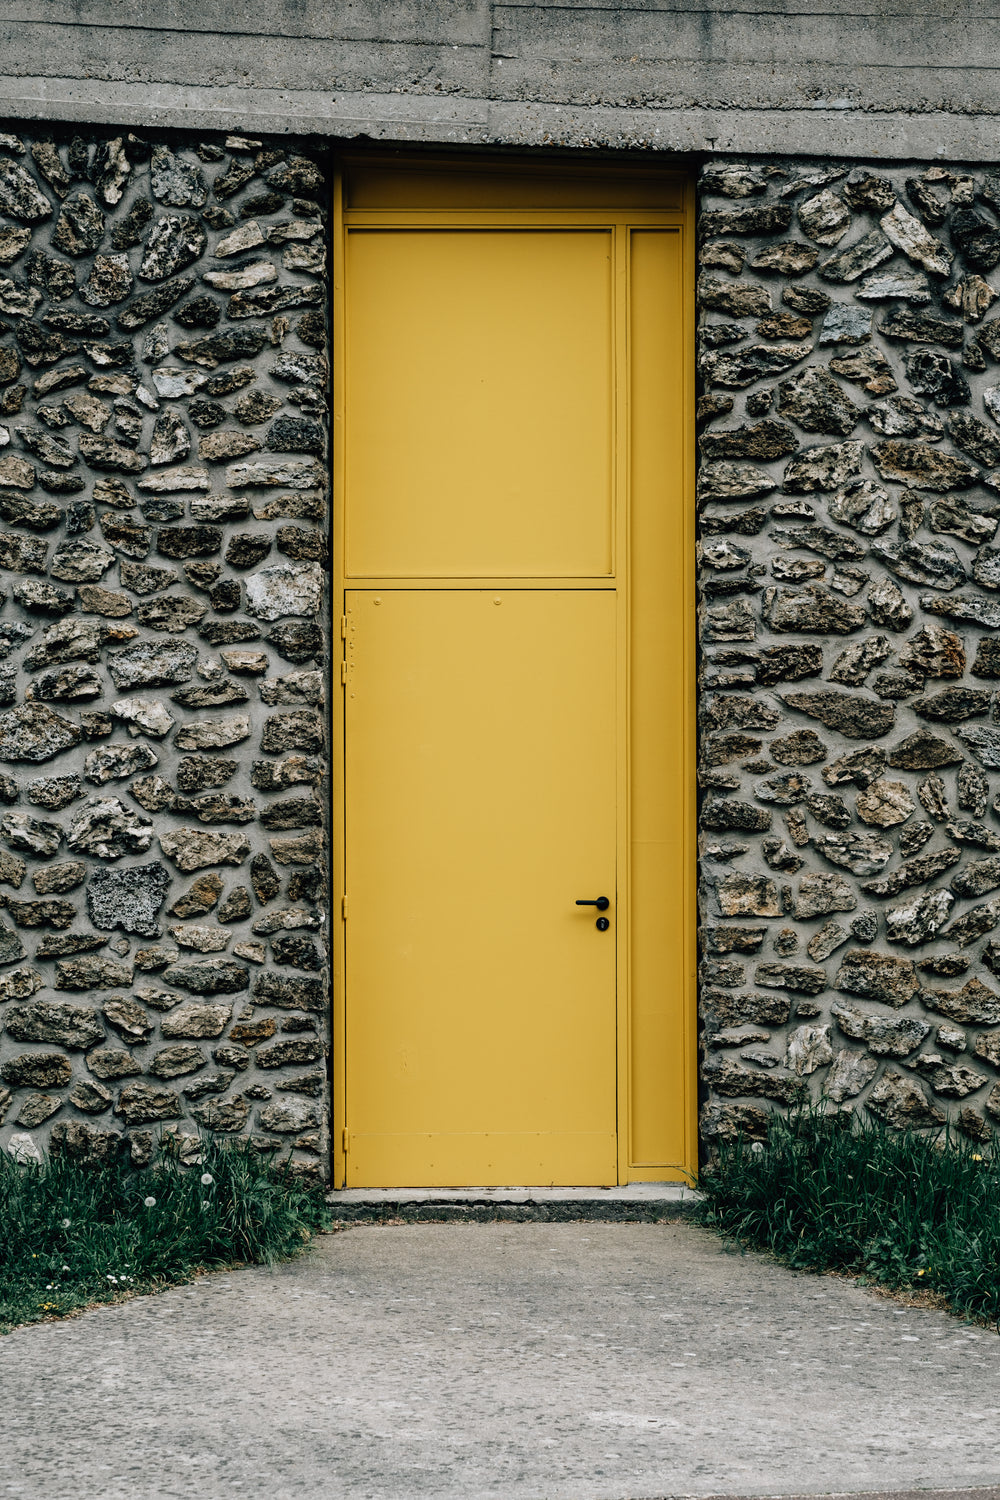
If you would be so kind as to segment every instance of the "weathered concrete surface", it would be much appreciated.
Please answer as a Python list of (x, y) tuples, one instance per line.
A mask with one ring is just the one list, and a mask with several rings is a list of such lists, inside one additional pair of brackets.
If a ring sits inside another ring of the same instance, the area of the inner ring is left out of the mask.
[(0, 9), (0, 115), (119, 124), (304, 132), (391, 140), (653, 148), (677, 151), (799, 152), (908, 158), (943, 154), (969, 161), (994, 159), (1000, 100), (1000, 70), (989, 65), (1000, 43), (1000, 22), (983, 0), (931, 6), (924, 0), (883, 0), (861, 7), (839, 0), (788, 0), (780, 6), (727, 7), (716, 0), (630, 0), (618, 5), (580, 0), (443, 0), (418, 5), (399, 0), (165, 0), (161, 5), (124, 8), (115, 1), (5, 0)]
[(939, 1313), (906, 1309), (838, 1280), (801, 1275), (725, 1248), (709, 1233), (687, 1226), (578, 1224), (363, 1227), (322, 1240), (301, 1263), (207, 1278), (198, 1285), (58, 1324), (18, 1330), (0, 1343), (5, 1494), (56, 1500), (194, 1497), (294, 1500), (494, 1500), (640, 1500), (649, 1496), (792, 1495), (1000, 1483), (1000, 1339)]

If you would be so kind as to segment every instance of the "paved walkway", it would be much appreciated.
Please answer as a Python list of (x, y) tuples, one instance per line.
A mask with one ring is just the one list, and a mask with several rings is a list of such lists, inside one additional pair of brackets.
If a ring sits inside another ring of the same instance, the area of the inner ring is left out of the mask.
[(43, 1500), (152, 1500), (196, 1496), (206, 1500), (640, 1500), (660, 1496), (786, 1495), (1000, 1485), (1000, 1338), (935, 1312), (908, 1310), (835, 1279), (804, 1276), (726, 1249), (709, 1233), (688, 1225), (586, 1223), (359, 1227), (322, 1239), (304, 1260), (276, 1270), (249, 1269), (62, 1323), (22, 1329), (0, 1341), (0, 1495)]

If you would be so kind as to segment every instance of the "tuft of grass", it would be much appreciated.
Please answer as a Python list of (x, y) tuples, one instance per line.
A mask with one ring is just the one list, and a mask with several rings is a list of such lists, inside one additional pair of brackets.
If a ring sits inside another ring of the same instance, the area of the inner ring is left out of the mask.
[(69, 1314), (82, 1308), (187, 1281), (200, 1272), (248, 1263), (272, 1264), (300, 1253), (314, 1232), (332, 1227), (321, 1186), (305, 1183), (247, 1144), (205, 1139), (201, 1165), (186, 1169), (170, 1158), (137, 1172), (123, 1158), (92, 1167), (61, 1158), (21, 1165), (0, 1154), (0, 1333), (19, 1325)]
[(698, 1179), (704, 1200), (698, 1212), (701, 1221), (747, 1248), (770, 1251), (795, 1269), (849, 1272), (892, 1290), (932, 1291), (960, 1316), (997, 1322), (1000, 1317), (1000, 1158), (986, 1146), (955, 1139), (944, 1132), (930, 1135), (892, 1129), (856, 1117), (808, 1110), (786, 1117), (775, 1116), (765, 1143), (741, 1141), (721, 1146), (716, 1162)]

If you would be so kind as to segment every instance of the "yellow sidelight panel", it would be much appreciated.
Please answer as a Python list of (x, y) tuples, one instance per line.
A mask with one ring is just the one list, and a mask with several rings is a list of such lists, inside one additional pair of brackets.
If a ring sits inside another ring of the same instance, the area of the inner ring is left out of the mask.
[(684, 482), (685, 444), (682, 235), (678, 231), (641, 229), (630, 233), (630, 378), (631, 868), (630, 1178), (685, 1178), (695, 1165), (693, 1065), (695, 1042), (691, 1001), (694, 986), (693, 733), (693, 645), (687, 587), (692, 542)]
[(349, 577), (601, 577), (613, 572), (612, 402), (615, 352), (612, 319), (612, 234), (611, 230), (347, 230), (346, 386), (350, 394), (345, 408), (345, 576)]
[[(616, 606), (613, 590), (419, 590), (347, 591), (345, 883), (349, 901), (346, 928), (346, 1103), (349, 1126), (348, 1185), (611, 1184), (616, 1181)], [(610, 897), (608, 931), (597, 930), (597, 909), (575, 901)]]

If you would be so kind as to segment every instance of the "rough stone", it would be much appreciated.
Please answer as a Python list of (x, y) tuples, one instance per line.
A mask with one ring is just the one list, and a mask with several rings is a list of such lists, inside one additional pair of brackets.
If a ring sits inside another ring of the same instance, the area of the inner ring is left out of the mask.
[(5, 1029), (8, 1035), (18, 1041), (55, 1044), (71, 1050), (84, 1051), (105, 1037), (104, 1027), (95, 1008), (61, 1002), (31, 1000), (8, 1007), (5, 1017)]
[(0, 756), (5, 760), (39, 762), (47, 760), (78, 743), (81, 737), (81, 729), (76, 725), (40, 704), (25, 704), (0, 715)]
[(143, 854), (150, 846), (152, 839), (152, 827), (149, 821), (128, 809), (117, 798), (89, 799), (83, 810), (76, 815), (66, 836), (69, 848), (77, 852), (112, 861), (127, 855)]
[(883, 736), (892, 729), (895, 719), (895, 710), (892, 705), (841, 693), (822, 691), (822, 692), (785, 694), (784, 700), (789, 706), (819, 720), (828, 728), (836, 731), (848, 738), (869, 740)]
[(156, 863), (119, 870), (96, 869), (91, 873), (87, 890), (88, 911), (93, 925), (102, 930), (116, 929), (145, 936), (159, 936), (157, 914), (166, 897), (170, 877), (163, 864)]
[(767, 606), (767, 616), (771, 629), (779, 633), (848, 634), (862, 627), (866, 619), (864, 605), (851, 605), (817, 584), (806, 584), (800, 589), (776, 589)]
[(886, 934), (889, 941), (915, 946), (927, 941), (937, 935), (947, 920), (955, 899), (951, 892), (946, 890), (933, 890), (898, 907), (889, 909), (886, 913)]

